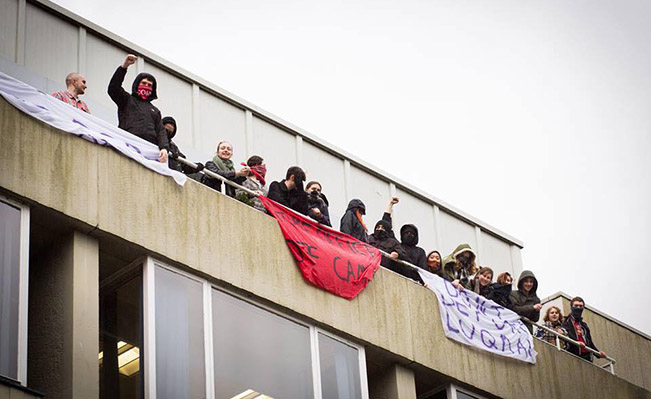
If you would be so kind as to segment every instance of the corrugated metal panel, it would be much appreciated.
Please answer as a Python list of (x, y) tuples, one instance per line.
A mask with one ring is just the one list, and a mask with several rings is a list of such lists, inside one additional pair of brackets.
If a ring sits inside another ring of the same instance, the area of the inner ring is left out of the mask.
[(329, 209), (332, 223), (334, 228), (338, 229), (340, 220), (347, 206), (345, 195), (344, 176), (344, 164), (343, 160), (330, 154), (311, 144), (303, 142), (303, 161), (304, 169), (307, 175), (307, 181), (314, 180), (321, 182), (323, 192), (327, 197), (330, 204)]
[(34, 71), (54, 81), (59, 82), (65, 87), (65, 78), (68, 73), (77, 71), (78, 63), (78, 44), (79, 28), (28, 3), (26, 9), (25, 48), (25, 65)]
[(17, 26), (18, 4), (18, 0), (0, 0), (0, 21), (0, 57), (16, 62), (16, 46)]

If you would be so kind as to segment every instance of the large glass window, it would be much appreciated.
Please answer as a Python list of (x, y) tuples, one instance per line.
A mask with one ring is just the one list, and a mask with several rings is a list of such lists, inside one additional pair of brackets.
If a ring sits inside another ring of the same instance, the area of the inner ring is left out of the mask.
[(26, 335), (27, 317), (27, 284), (29, 221), (29, 208), (0, 197), (0, 375), (25, 383), (26, 374), (26, 351), (27, 339)]
[(0, 249), (0, 374), (14, 379), (18, 379), (18, 329), (20, 258), (20, 246), (21, 210), (1, 201), (0, 202)]
[(216, 399), (229, 399), (248, 390), (254, 391), (275, 398), (314, 398), (311, 357), (310, 332), (308, 327), (298, 324), (218, 291), (212, 289), (214, 370)]
[(359, 357), (358, 350), (352, 347), (319, 332), (318, 336), (321, 378), (322, 394), (322, 398), (337, 399), (357, 399), (361, 398), (361, 391)]
[(158, 398), (206, 398), (205, 371), (203, 293), (202, 283), (160, 267), (156, 267), (155, 274), (155, 311), (156, 319), (155, 323), (156, 333), (156, 392)]

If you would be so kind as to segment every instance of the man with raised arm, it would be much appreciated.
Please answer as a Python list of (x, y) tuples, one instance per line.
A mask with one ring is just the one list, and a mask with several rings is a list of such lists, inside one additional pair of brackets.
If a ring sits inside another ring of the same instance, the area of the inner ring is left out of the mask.
[(562, 325), (568, 332), (568, 337), (580, 343), (580, 346), (568, 343), (567, 350), (571, 353), (584, 359), (591, 362), (593, 361), (593, 354), (585, 348), (588, 347), (599, 352), (598, 357), (603, 358), (607, 357), (606, 353), (597, 349), (592, 339), (590, 330), (587, 324), (583, 319), (582, 315), (584, 310), (585, 304), (584, 300), (580, 297), (573, 297), (570, 303), (571, 313), (566, 318)]
[(132, 89), (130, 94), (121, 87), (126, 75), (128, 67), (136, 62), (137, 56), (129, 54), (116, 70), (109, 83), (108, 94), (118, 107), (119, 127), (149, 142), (157, 145), (159, 149), (159, 162), (167, 163), (169, 144), (167, 132), (163, 125), (160, 111), (150, 102), (157, 98), (157, 88), (156, 79), (149, 73), (139, 73), (133, 82)]
[(78, 73), (72, 72), (67, 75), (65, 82), (67, 87), (66, 91), (59, 91), (52, 94), (52, 96), (72, 106), (90, 114), (90, 112), (85, 102), (79, 99), (79, 96), (84, 94), (87, 86), (85, 77)]

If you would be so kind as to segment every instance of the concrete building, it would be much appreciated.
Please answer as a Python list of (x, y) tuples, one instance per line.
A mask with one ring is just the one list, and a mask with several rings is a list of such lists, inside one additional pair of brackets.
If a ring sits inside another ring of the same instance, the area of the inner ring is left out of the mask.
[[(464, 347), (444, 337), (435, 293), (382, 268), (367, 289), (351, 302), (306, 285), (290, 254), (275, 220), (191, 180), (182, 187), (105, 147), (100, 147), (41, 123), (0, 100), (0, 199), (2, 262), (0, 274), (0, 398), (28, 397), (77, 398), (252, 398), (262, 394), (277, 398), (480, 398), (651, 397), (651, 340), (645, 335), (591, 310), (585, 318), (595, 327), (595, 339), (617, 362), (615, 375), (543, 342), (535, 342), (539, 357), (535, 366)], [(128, 51), (140, 55), (136, 70), (128, 72), (127, 83), (139, 71), (150, 71), (158, 78), (161, 111), (174, 115), (184, 130), (178, 144), (195, 159), (208, 159), (215, 144), (224, 138), (232, 142), (241, 159), (270, 147), (289, 149), (264, 156), (275, 180), (289, 165), (298, 164), (308, 172), (329, 171), (319, 177), (331, 201), (331, 214), (341, 215), (349, 199), (364, 198), (368, 215), (380, 215), (390, 195), (399, 195), (403, 201), (395, 216), (397, 226), (418, 219), (423, 246), (449, 253), (459, 242), (471, 243), (482, 263), (517, 274), (522, 268), (520, 241), (318, 139), (304, 131), (47, 1), (0, 0), (0, 70), (48, 93), (63, 89), (63, 77), (72, 70), (85, 74), (91, 84), (85, 99), (94, 115), (115, 123), (115, 107), (105, 93), (107, 81)]]

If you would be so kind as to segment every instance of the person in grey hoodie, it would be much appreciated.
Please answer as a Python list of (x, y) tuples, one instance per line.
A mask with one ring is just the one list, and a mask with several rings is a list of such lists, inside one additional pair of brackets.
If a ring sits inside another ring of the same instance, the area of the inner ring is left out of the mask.
[[(541, 302), (536, 293), (538, 285), (537, 280), (532, 272), (528, 270), (524, 270), (521, 274), (518, 280), (518, 290), (511, 293), (510, 298), (512, 306), (511, 309), (521, 316), (523, 316), (534, 322), (538, 321), (540, 317), (540, 311), (542, 307)], [(525, 323), (526, 326), (530, 333), (533, 331), (531, 324)]]

